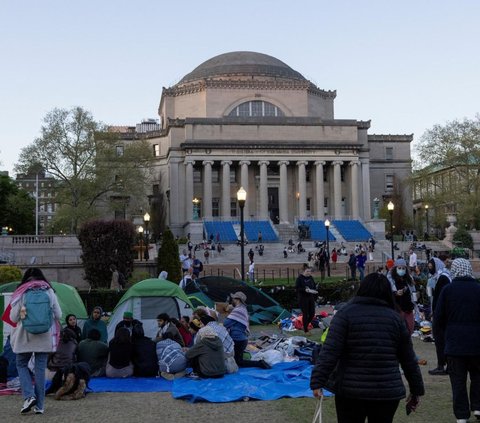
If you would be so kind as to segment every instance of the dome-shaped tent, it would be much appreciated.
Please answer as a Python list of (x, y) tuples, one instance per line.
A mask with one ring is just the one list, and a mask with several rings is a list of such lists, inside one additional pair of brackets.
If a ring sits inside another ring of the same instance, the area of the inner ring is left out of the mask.
[(133, 313), (133, 318), (142, 322), (144, 328), (145, 336), (154, 338), (158, 330), (156, 318), (159, 313), (166, 313), (171, 317), (179, 318), (184, 315), (191, 316), (192, 312), (192, 304), (184, 292), (177, 284), (164, 280), (154, 278), (144, 280), (135, 284), (124, 294), (115, 308), (108, 324), (108, 333), (109, 339), (113, 338), (116, 326), (123, 318), (123, 314), (128, 311)]

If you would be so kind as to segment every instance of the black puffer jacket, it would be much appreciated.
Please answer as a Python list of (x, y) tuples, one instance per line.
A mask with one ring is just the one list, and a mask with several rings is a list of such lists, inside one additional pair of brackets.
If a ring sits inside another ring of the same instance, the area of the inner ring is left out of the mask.
[(395, 400), (404, 398), (406, 394), (399, 368), (400, 362), (412, 395), (424, 395), (424, 388), (421, 373), (414, 352), (410, 336), (402, 318), (383, 301), (375, 298), (356, 297), (336, 314), (332, 321), (327, 338), (319, 357), (319, 363), (313, 368), (310, 384), (311, 389), (325, 388), (347, 398), (365, 400)]

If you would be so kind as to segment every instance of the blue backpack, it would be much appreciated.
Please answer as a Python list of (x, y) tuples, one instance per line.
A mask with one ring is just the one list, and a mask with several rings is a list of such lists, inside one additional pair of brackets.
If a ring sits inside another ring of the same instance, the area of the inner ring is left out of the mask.
[(50, 302), (50, 297), (46, 289), (30, 289), (26, 291), (24, 305), (26, 309), (26, 317), (22, 321), (22, 327), (28, 332), (32, 334), (40, 334), (48, 332), (52, 325), (53, 316), (52, 309)]

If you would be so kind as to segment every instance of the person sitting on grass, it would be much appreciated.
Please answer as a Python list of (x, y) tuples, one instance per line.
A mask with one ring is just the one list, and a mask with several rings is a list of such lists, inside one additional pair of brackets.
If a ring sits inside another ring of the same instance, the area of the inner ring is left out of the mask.
[(197, 335), (197, 342), (185, 354), (185, 356), (193, 370), (194, 375), (205, 378), (218, 378), (223, 377), (226, 372), (224, 351), (222, 342), (211, 327), (207, 326), (203, 326), (199, 331)]
[(95, 306), (89, 319), (86, 320), (83, 326), (82, 331), (82, 339), (87, 339), (89, 334), (92, 329), (97, 329), (100, 333), (100, 341), (108, 344), (108, 335), (106, 323), (102, 319), (103, 309), (99, 306)]
[(149, 338), (145, 336), (143, 326), (138, 324), (133, 327), (132, 336), (133, 351), (132, 358), (134, 369), (134, 376), (141, 377), (153, 377), (158, 375), (158, 363), (156, 351), (156, 343)]
[(160, 313), (157, 317), (157, 322), (159, 329), (156, 336), (153, 342), (157, 342), (164, 338), (166, 333), (170, 333), (173, 339), (181, 345), (183, 348), (185, 345), (184, 341), (179, 331), (175, 325), (171, 320), (167, 313)]
[(160, 374), (164, 379), (171, 380), (185, 375), (185, 370), (187, 366), (187, 362), (184, 351), (180, 345), (172, 339), (171, 333), (166, 333), (163, 339), (156, 343), (156, 352)]
[(132, 376), (134, 368), (131, 361), (133, 349), (133, 346), (131, 342), (130, 332), (126, 327), (121, 327), (116, 330), (114, 338), (110, 341), (109, 346), (110, 353), (106, 368), (106, 376), (113, 378), (124, 378)]
[(91, 377), (100, 377), (105, 376), (105, 371), (109, 350), (108, 345), (100, 340), (101, 336), (100, 332), (96, 329), (91, 329), (87, 339), (81, 341), (78, 347), (78, 362), (85, 362), (89, 364), (91, 371)]

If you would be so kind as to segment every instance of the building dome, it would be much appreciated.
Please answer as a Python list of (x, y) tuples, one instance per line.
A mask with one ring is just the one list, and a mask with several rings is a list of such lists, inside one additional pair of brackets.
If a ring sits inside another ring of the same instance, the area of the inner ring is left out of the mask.
[(306, 79), (298, 72), (291, 68), (283, 62), (271, 56), (265, 54), (254, 52), (238, 51), (222, 54), (214, 57), (204, 62), (187, 75), (182, 78), (179, 84), (190, 82), (196, 80), (224, 76), (228, 77), (233, 76), (262, 76), (283, 78), (306, 81)]

